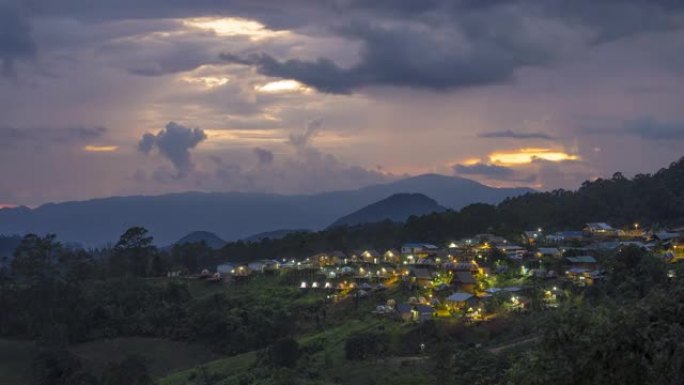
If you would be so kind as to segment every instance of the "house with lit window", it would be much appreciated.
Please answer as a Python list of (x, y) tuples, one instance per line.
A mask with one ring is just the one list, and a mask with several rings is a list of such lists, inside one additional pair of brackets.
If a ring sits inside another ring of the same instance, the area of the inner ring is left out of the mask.
[(568, 265), (566, 272), (566, 276), (572, 280), (575, 281), (581, 285), (590, 285), (603, 278), (604, 275), (596, 259), (591, 256), (577, 256), (573, 257), (566, 257), (565, 259)]
[(469, 271), (457, 271), (453, 273), (451, 284), (457, 291), (464, 292), (474, 293), (476, 289), (477, 281), (474, 275)]
[(410, 282), (415, 284), (421, 287), (431, 287), (433, 278), (433, 271), (430, 267), (424, 266), (412, 266), (408, 269), (408, 273), (407, 275)]
[(618, 230), (614, 228), (608, 224), (604, 222), (592, 222), (586, 224), (583, 230), (587, 235), (594, 237), (618, 237)]
[(412, 255), (416, 257), (426, 257), (437, 252), (439, 249), (439, 247), (435, 245), (427, 243), (408, 243), (401, 246), (401, 254), (405, 256)]
[(430, 306), (422, 304), (414, 304), (400, 303), (402, 304), (397, 304), (396, 309), (401, 319), (406, 322), (424, 322), (432, 319), (435, 313), (434, 309)]
[(361, 254), (362, 260), (367, 263), (378, 264), (382, 259), (382, 255), (377, 251), (373, 249), (368, 249), (370, 250), (364, 250)]
[(324, 253), (319, 253), (314, 255), (309, 258), (312, 263), (315, 267), (323, 267), (332, 266), (337, 264), (336, 258), (328, 253), (322, 252)]
[(400, 252), (394, 249), (389, 249), (383, 254), (383, 258), (384, 262), (396, 264), (399, 264), (401, 261), (401, 256)]
[(680, 240), (674, 240), (670, 245), (665, 254), (667, 261), (672, 262), (678, 262), (684, 260), (684, 243)]
[(561, 250), (557, 248), (553, 247), (541, 247), (539, 248), (538, 248), (535, 254), (538, 258), (560, 258), (562, 254)]
[(456, 292), (448, 296), (445, 300), (447, 306), (453, 310), (465, 310), (470, 307), (477, 306), (478, 300), (472, 293), (462, 292)]
[(566, 257), (565, 259), (569, 264), (571, 268), (582, 268), (591, 270), (592, 269), (596, 269), (598, 266), (598, 261), (594, 257), (590, 256), (575, 256), (573, 257)]
[(280, 268), (280, 262), (273, 260), (260, 260), (258, 261), (250, 262), (247, 266), (250, 271), (256, 273), (261, 273), (274, 271)]

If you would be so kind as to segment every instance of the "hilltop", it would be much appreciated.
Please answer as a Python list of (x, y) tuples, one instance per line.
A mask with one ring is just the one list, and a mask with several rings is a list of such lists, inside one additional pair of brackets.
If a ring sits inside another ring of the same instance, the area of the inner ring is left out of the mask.
[(434, 200), (423, 194), (413, 193), (402, 193), (400, 194), (395, 194), (387, 198), (369, 205), (335, 221), (330, 227), (345, 226), (352, 226), (367, 223), (380, 222), (385, 220), (389, 220), (395, 222), (403, 222), (411, 216), (419, 216), (437, 212), (442, 212), (448, 210), (440, 205)]

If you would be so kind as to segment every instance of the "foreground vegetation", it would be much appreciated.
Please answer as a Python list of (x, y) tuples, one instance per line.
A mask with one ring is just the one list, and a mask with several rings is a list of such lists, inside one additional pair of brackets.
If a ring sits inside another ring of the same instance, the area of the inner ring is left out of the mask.
[(379, 247), (414, 238), (439, 241), (483, 231), (516, 233), (534, 224), (560, 228), (585, 221), (608, 218), (617, 223), (640, 221), (674, 223), (683, 216), (684, 160), (654, 175), (627, 180), (619, 176), (586, 184), (577, 192), (537, 193), (507, 201), (498, 206), (474, 205), (457, 212), (413, 218), (404, 225), (385, 223), (352, 228), (340, 228), (309, 235), (296, 234), (279, 241), (268, 240), (255, 244), (234, 243), (216, 253), (203, 244), (180, 245), (167, 252), (157, 250), (145, 229), (134, 227), (125, 232), (113, 248), (89, 251), (69, 248), (57, 242), (55, 236), (26, 235), (15, 250), (12, 260), (0, 269), (0, 384), (124, 385), (277, 384), (549, 384), (674, 384), (684, 382), (684, 361), (681, 342), (684, 333), (684, 271), (635, 245), (601, 257), (607, 276), (600, 284), (584, 288), (571, 287), (557, 308), (533, 308), (525, 312), (508, 312), (493, 320), (469, 326), (459, 319), (435, 319), (421, 323), (407, 323), (370, 313), (373, 308), (396, 295), (397, 286), (361, 299), (330, 302), (325, 291), (298, 290), (299, 277), (297, 270), (264, 275), (231, 284), (166, 276), (168, 271), (179, 269), (194, 273), (223, 261), (280, 256), (284, 253), (305, 254), (324, 249), (359, 247), (367, 242)]
[(574, 289), (559, 308), (506, 314), (492, 321), (471, 326), (452, 318), (409, 324), (371, 314), (374, 306), (397, 294), (398, 286), (361, 300), (327, 303), (324, 292), (298, 290), (290, 272), (260, 276), (239, 284), (227, 285), (210, 281), (173, 278), (107, 277), (112, 262), (99, 261), (63, 248), (50, 237), (27, 236), (17, 250), (11, 271), (5, 268), (2, 277), (2, 312), (0, 330), (5, 338), (0, 345), (2, 377), (6, 384), (160, 384), (372, 384), (392, 381), (399, 384), (439, 383), (526, 384), (564, 383), (571, 384), (669, 384), (681, 382), (682, 355), (680, 343), (684, 330), (684, 283), (679, 279), (684, 272), (637, 247), (627, 247), (607, 259), (608, 278), (599, 285)]

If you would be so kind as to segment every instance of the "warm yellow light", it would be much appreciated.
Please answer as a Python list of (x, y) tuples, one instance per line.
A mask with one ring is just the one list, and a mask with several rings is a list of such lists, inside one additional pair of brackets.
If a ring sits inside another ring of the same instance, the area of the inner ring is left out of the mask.
[(203, 17), (201, 18), (193, 18), (181, 20), (183, 24), (188, 27), (211, 31), (219, 36), (245, 36), (252, 40), (258, 40), (275, 37), (288, 35), (290, 31), (275, 31), (267, 29), (264, 25), (256, 21), (239, 18), (225, 18)]
[(285, 93), (302, 92), (306, 92), (310, 90), (310, 89), (301, 83), (295, 80), (279, 80), (277, 81), (270, 82), (260, 86), (254, 87), (258, 92), (269, 93)]
[(539, 159), (556, 162), (571, 160), (580, 160), (579, 156), (561, 151), (539, 148), (524, 148), (519, 150), (509, 151), (502, 151), (491, 153), (489, 156), (490, 162), (507, 165), (515, 165), (532, 163), (535, 159)]
[(202, 76), (198, 77), (188, 76), (184, 76), (180, 78), (183, 82), (191, 84), (196, 84), (201, 86), (205, 88), (213, 88), (221, 86), (226, 84), (231, 80), (225, 77), (209, 76)]
[(117, 150), (119, 146), (113, 145), (87, 145), (83, 147), (83, 150), (87, 152), (113, 152)]
[(460, 164), (465, 165), (474, 165), (480, 163), (481, 163), (481, 159), (477, 158), (469, 158), (461, 162), (460, 163)]

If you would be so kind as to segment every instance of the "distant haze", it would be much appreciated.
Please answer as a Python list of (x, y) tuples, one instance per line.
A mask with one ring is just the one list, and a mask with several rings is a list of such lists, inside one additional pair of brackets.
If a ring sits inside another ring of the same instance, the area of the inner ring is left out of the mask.
[(420, 193), (434, 199), (441, 205), (448, 208), (457, 209), (474, 202), (498, 203), (507, 197), (527, 193), (530, 189), (495, 189), (466, 179), (436, 175), (424, 175), (386, 184), (375, 185), (360, 189), (319, 194), (290, 196), (271, 194), (230, 193), (200, 193), (194, 192), (156, 196), (117, 197), (79, 202), (49, 204), (33, 209), (23, 207), (0, 210), (0, 234), (21, 234), (29, 232), (58, 234), (60, 239), (77, 242), (91, 247), (116, 242), (118, 236), (131, 226), (143, 226), (149, 229), (159, 245), (171, 244), (191, 232), (200, 230), (212, 232), (227, 241), (239, 239), (259, 233), (284, 229), (322, 229), (341, 217), (368, 205), (398, 193)]

